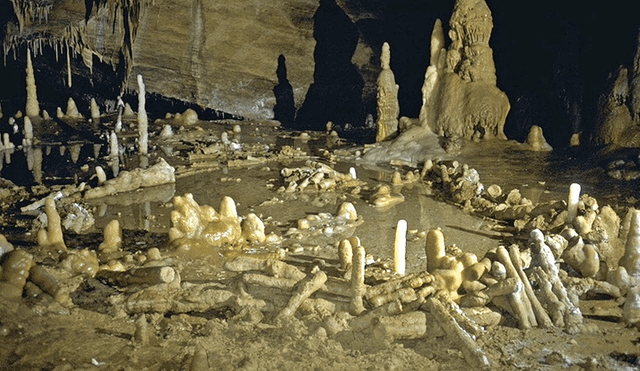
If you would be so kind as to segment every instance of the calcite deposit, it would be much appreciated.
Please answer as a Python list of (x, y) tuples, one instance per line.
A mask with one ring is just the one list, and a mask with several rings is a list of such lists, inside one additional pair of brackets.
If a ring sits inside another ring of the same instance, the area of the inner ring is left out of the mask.
[(420, 125), (425, 128), (429, 128), (440, 136), (474, 139), (485, 138), (506, 138), (503, 129), (510, 106), (507, 96), (496, 87), (495, 66), (493, 60), (493, 54), (489, 41), (493, 25), (491, 12), (484, 0), (460, 0), (455, 3), (450, 22), (449, 36), (452, 44), (445, 50), (444, 35), (440, 21), (435, 22), (431, 44), (431, 61), (426, 73), (423, 88), (423, 104), (420, 113)]

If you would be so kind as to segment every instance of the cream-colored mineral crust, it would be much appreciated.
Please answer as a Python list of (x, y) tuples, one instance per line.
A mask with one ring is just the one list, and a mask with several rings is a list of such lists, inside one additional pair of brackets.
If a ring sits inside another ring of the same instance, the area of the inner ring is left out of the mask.
[(93, 199), (113, 195), (117, 193), (132, 191), (139, 188), (150, 187), (175, 182), (175, 169), (166, 162), (163, 158), (159, 158), (156, 164), (147, 169), (138, 168), (131, 171), (122, 171), (117, 178), (111, 179), (104, 182), (102, 186), (87, 190), (84, 196), (87, 199)]

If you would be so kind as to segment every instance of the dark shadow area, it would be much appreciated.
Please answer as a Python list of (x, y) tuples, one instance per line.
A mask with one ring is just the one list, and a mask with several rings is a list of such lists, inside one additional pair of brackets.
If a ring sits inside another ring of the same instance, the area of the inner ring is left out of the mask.
[(280, 121), (285, 128), (293, 128), (295, 116), (295, 110), (296, 112), (294, 101), (293, 89), (287, 77), (286, 60), (285, 56), (281, 54), (278, 59), (278, 64), (276, 72), (278, 80), (278, 84), (273, 89), (273, 91), (276, 101), (273, 111), (274, 111), (274, 119)]
[(296, 129), (325, 130), (328, 121), (341, 126), (348, 123), (354, 126), (360, 126), (364, 124), (364, 112), (362, 100), (362, 93), (364, 82), (356, 67), (351, 62), (359, 38), (357, 29), (342, 9), (336, 4), (335, 0), (321, 0), (320, 5), (313, 17), (314, 21), (314, 36), (316, 40), (316, 46), (314, 52), (315, 67), (314, 76), (314, 83), (310, 86), (303, 104), (298, 111), (295, 122)]

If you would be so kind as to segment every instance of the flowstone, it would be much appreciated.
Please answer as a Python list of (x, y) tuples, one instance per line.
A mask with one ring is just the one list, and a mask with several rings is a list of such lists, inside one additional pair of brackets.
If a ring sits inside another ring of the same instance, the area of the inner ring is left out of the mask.
[(448, 50), (441, 48), (444, 44), (444, 35), (440, 20), (436, 21), (432, 35), (431, 48), (431, 63), (427, 70), (423, 87), (423, 103), (419, 119), (420, 125), (425, 128), (429, 128), (440, 136), (473, 139), (496, 137), (502, 139), (506, 139), (503, 128), (510, 105), (506, 94), (496, 87), (496, 77), (492, 51), (488, 43), (493, 26), (491, 12), (484, 0), (457, 0), (451, 17), (449, 36), (452, 42)]

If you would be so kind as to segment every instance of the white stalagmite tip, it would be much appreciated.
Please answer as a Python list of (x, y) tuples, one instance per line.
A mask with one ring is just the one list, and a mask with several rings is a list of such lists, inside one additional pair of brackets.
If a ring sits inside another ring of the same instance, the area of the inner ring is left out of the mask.
[(568, 205), (568, 212), (567, 220), (570, 224), (577, 215), (577, 207), (580, 197), (581, 188), (580, 184), (572, 183), (569, 188)]
[(394, 271), (401, 275), (405, 275), (406, 247), (406, 242), (407, 224), (406, 220), (402, 219), (398, 221), (396, 230), (394, 248)]

